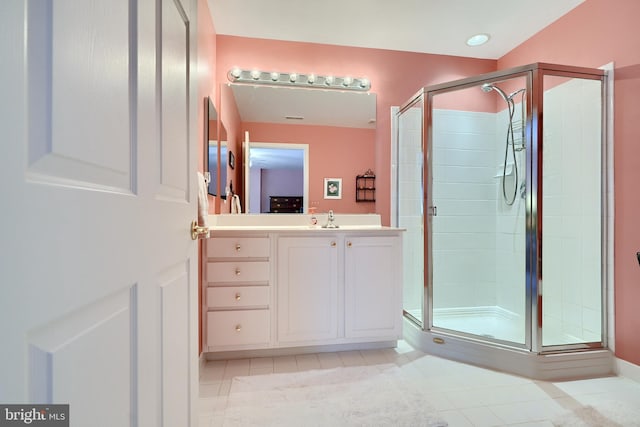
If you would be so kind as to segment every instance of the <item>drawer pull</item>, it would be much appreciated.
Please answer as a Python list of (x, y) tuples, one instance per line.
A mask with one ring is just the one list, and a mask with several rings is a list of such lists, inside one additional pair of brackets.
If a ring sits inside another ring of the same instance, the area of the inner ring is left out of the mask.
[(239, 292), (235, 294), (235, 300), (238, 301), (241, 299), (241, 295)]
[(330, 245), (332, 246), (330, 247), (336, 247), (336, 242), (334, 241), (332, 241)]
[(236, 244), (235, 248), (236, 252), (240, 252), (241, 250), (241, 246), (238, 242), (238, 244)]
[(352, 242), (350, 241), (347, 242), (347, 247), (351, 248), (352, 246)]
[(240, 332), (242, 328), (243, 327), (239, 324), (235, 326), (235, 328), (236, 332)]
[(242, 273), (241, 272), (239, 268), (237, 267), (235, 270), (235, 275), (238, 276)]

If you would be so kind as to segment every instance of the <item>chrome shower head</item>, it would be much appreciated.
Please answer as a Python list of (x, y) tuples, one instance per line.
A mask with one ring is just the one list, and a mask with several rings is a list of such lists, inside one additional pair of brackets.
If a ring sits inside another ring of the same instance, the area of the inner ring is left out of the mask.
[(489, 83), (486, 83), (481, 86), (481, 90), (486, 93), (489, 93), (494, 87), (493, 85)]
[(486, 83), (481, 86), (481, 90), (486, 93), (489, 93), (491, 90), (495, 90), (504, 100), (506, 102), (509, 104), (511, 102), (511, 98), (502, 90), (498, 87), (490, 83)]

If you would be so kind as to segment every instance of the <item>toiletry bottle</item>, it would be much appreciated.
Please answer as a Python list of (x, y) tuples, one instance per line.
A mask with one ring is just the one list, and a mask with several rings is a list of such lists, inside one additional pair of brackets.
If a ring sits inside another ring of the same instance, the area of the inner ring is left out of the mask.
[(311, 215), (310, 222), (310, 227), (316, 227), (317, 223), (317, 218), (315, 213), (316, 209), (315, 207), (310, 207), (309, 210)]

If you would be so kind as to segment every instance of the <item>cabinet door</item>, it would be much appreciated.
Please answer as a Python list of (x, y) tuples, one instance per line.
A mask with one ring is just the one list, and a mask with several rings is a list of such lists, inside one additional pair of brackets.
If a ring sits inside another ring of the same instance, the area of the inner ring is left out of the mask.
[(338, 239), (334, 236), (327, 237), (284, 237), (279, 239), (278, 246), (277, 290), (278, 342), (289, 343), (305, 344), (310, 342), (336, 339), (338, 332)]
[(354, 237), (346, 236), (345, 243), (345, 331), (347, 338), (374, 337), (384, 340), (400, 338), (402, 317), (401, 297), (402, 281), (400, 237)]

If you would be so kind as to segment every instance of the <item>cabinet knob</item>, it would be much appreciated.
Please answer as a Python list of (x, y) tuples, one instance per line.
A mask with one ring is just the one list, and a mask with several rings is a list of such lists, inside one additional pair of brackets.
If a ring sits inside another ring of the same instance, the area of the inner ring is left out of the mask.
[(240, 252), (241, 250), (241, 246), (238, 242), (238, 244), (236, 244), (235, 248), (236, 252)]
[(347, 247), (351, 248), (352, 246), (352, 242), (350, 241), (347, 242)]
[(238, 301), (241, 299), (241, 295), (240, 292), (237, 292), (235, 295), (235, 300)]
[(330, 245), (332, 246), (330, 247), (336, 247), (336, 242), (334, 241), (332, 241)]
[(238, 267), (236, 267), (235, 271), (235, 275), (238, 276), (241, 274), (240, 268)]
[(236, 332), (240, 332), (242, 328), (243, 327), (239, 324), (235, 326), (235, 328)]

